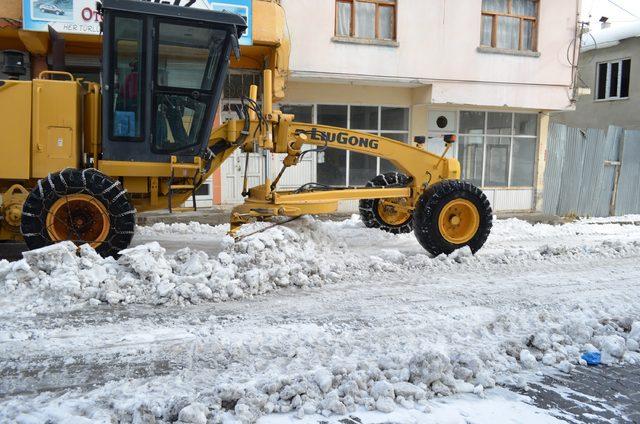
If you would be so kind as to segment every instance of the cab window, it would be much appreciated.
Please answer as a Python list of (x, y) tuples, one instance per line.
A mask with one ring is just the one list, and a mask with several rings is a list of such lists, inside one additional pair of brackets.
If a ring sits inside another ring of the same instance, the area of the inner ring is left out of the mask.
[(142, 140), (143, 136), (142, 120), (143, 102), (142, 64), (143, 60), (142, 52), (143, 36), (143, 22), (139, 19), (123, 17), (116, 17), (114, 28), (115, 33), (114, 42), (115, 50), (114, 54), (115, 70), (112, 85), (112, 94), (113, 120), (112, 135), (114, 139), (127, 140)]

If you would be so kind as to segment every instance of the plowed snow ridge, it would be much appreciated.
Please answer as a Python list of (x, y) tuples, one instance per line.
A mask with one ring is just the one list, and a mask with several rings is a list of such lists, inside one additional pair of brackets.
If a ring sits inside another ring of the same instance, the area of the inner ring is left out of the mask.
[[(526, 384), (526, 373), (548, 365), (569, 373), (585, 351), (599, 349), (607, 362), (640, 361), (640, 300), (637, 295), (640, 284), (640, 227), (582, 222), (560, 226), (531, 225), (517, 220), (498, 221), (487, 245), (476, 257), (464, 250), (434, 259), (421, 250), (411, 234), (396, 236), (365, 229), (356, 217), (342, 222), (325, 222), (307, 218), (251, 236), (237, 243), (225, 238), (226, 226), (211, 227), (198, 224), (157, 225), (138, 230), (148, 240), (156, 235), (174, 235), (178, 238), (211, 237), (221, 242), (221, 251), (213, 257), (188, 247), (170, 255), (155, 241), (125, 250), (119, 260), (101, 258), (87, 245), (76, 255), (73, 245), (63, 243), (26, 254), (24, 261), (0, 262), (0, 297), (3, 317), (13, 317), (0, 327), (3, 362), (27, 373), (44, 357), (79, 357), (115, 372), (95, 389), (81, 388), (63, 395), (11, 396), (0, 402), (0, 420), (68, 418), (107, 422), (111, 420), (172, 422), (186, 406), (185, 415), (208, 416), (214, 423), (228, 417), (251, 423), (266, 413), (291, 411), (299, 416), (316, 412), (343, 414), (359, 406), (388, 412), (399, 406), (426, 409), (432, 396), (463, 392), (481, 393), (496, 384)], [(27, 329), (15, 317), (30, 317), (35, 313), (95, 315), (91, 311), (109, 308), (106, 304), (119, 305), (134, 316), (127, 322), (75, 323), (63, 336), (58, 329)], [(161, 356), (180, 363), (157, 376), (152, 371), (135, 380), (123, 380), (116, 368), (132, 366), (117, 343), (142, 347), (144, 336), (156, 345), (141, 357), (150, 363)], [(113, 357), (83, 354), (102, 345), (113, 349)], [(176, 352), (170, 337), (179, 337), (189, 346)], [(0, 391), (10, 394), (17, 384), (7, 379)], [(257, 224), (242, 231), (253, 232), (265, 224)], [(101, 333), (101, 341), (86, 334)], [(175, 306), (185, 307), (184, 314), (176, 312)]]

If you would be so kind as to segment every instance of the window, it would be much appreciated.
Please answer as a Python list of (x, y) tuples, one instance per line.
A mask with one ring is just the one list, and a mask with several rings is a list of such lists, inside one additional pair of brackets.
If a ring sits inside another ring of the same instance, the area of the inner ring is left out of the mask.
[[(295, 122), (306, 123), (313, 123), (313, 105), (281, 105), (280, 110), (285, 114), (291, 114), (295, 115)], [(312, 146), (313, 150), (316, 148)]]
[(157, 80), (158, 85), (167, 87), (191, 89), (211, 90), (219, 59), (222, 52), (222, 44), (226, 36), (226, 32), (203, 27), (194, 27), (161, 22), (159, 26)]
[(482, 0), (482, 27), (481, 46), (512, 50), (529, 51), (537, 51), (537, 30), (538, 0)]
[(142, 92), (143, 86), (140, 68), (142, 64), (143, 39), (142, 20), (130, 18), (116, 17), (115, 21), (114, 58), (115, 68), (112, 95), (113, 125), (111, 129), (111, 136), (116, 140), (131, 141), (142, 140), (142, 123), (143, 97)]
[[(337, 126), (369, 133), (403, 142), (408, 142), (409, 132), (409, 109), (398, 107), (323, 105), (316, 105), (317, 124)], [(383, 159), (361, 153), (329, 148), (325, 151), (317, 154), (317, 182), (322, 184), (344, 186), (361, 186), (379, 174), (395, 170), (391, 163)], [(299, 118), (296, 114), (296, 121), (308, 122), (312, 117), (309, 112), (304, 112)], [(283, 106), (282, 111), (296, 110)]]
[[(347, 152), (339, 149), (327, 148), (325, 151), (318, 153), (317, 178), (319, 183), (330, 185), (338, 185), (342, 186), (347, 184), (347, 173), (346, 164)], [(347, 127), (348, 119), (348, 106), (334, 105), (317, 105), (317, 124), (336, 126), (339, 127)]]
[(238, 70), (230, 69), (224, 87), (223, 98), (227, 100), (231, 99), (238, 100), (244, 97), (249, 97), (250, 85), (256, 85), (258, 88), (258, 99), (261, 95), (261, 76), (259, 72), (244, 70)]
[(597, 64), (597, 72), (596, 79), (597, 83), (596, 96), (596, 100), (609, 100), (624, 99), (629, 97), (629, 91), (631, 63), (631, 59), (625, 59), (614, 61), (601, 63)]
[(336, 12), (335, 35), (341, 37), (351, 37), (367, 39), (396, 40), (396, 0), (336, 0)]
[(199, 144), (208, 112), (208, 105), (223, 48), (223, 44), (227, 36), (226, 31), (197, 26), (190, 26), (161, 22), (158, 26), (158, 39), (156, 49), (157, 63), (154, 100), (154, 134), (152, 147), (155, 152), (177, 152)]
[(535, 160), (537, 141), (537, 114), (502, 112), (460, 111), (460, 116), (458, 156), (462, 169), (462, 179), (466, 180), (477, 186), (488, 187), (529, 187), (533, 186)]
[(229, 119), (239, 119), (238, 111), (241, 107), (241, 97), (249, 97), (250, 86), (255, 84), (258, 88), (258, 103), (261, 104), (261, 96), (262, 90), (261, 77), (259, 72), (247, 70), (238, 70), (230, 69), (224, 83), (223, 96), (221, 103), (221, 120), (224, 122)]

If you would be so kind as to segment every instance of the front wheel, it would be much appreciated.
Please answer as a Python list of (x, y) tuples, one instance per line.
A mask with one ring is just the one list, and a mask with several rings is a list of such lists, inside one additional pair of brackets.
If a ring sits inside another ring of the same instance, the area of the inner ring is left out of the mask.
[[(411, 232), (412, 226), (412, 213), (408, 204), (409, 199), (401, 198), (391, 198), (389, 199), (362, 199), (359, 203), (359, 210), (362, 221), (367, 228), (377, 228), (394, 234), (407, 233)], [(367, 183), (365, 187), (378, 187), (382, 188), (395, 187), (406, 187), (409, 183), (409, 179), (406, 175), (396, 172), (389, 172), (377, 176)]]
[(40, 180), (25, 201), (22, 214), (21, 229), (25, 241), (29, 249), (37, 249), (58, 242), (68, 240), (80, 245), (87, 243), (103, 256), (114, 256), (127, 247), (132, 240), (135, 224), (135, 211), (119, 181), (112, 179), (93, 169), (67, 169)]
[(413, 217), (414, 234), (421, 245), (434, 256), (441, 254), (448, 254), (467, 245), (474, 254), (484, 245), (490, 233), (493, 218), (490, 203), (482, 191), (478, 188), (469, 183), (456, 180), (445, 180), (432, 185), (422, 194), (416, 206)]

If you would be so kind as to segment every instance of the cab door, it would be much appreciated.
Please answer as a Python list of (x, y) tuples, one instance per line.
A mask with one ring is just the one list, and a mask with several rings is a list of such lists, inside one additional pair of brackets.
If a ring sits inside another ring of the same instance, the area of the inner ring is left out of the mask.
[(123, 0), (102, 0), (103, 31), (102, 83), (102, 161), (151, 162), (169, 162), (172, 156), (177, 156), (180, 162), (193, 162), (193, 156), (204, 156), (218, 103), (221, 95), (231, 52), (237, 53), (237, 39), (246, 29), (246, 21), (239, 15), (151, 2)]
[(198, 25), (186, 25), (168, 20), (157, 20), (155, 30), (155, 74), (153, 82), (151, 150), (155, 153), (188, 156), (198, 155), (207, 135), (202, 132), (206, 130), (207, 118), (216, 111), (211, 110), (215, 76), (222, 56), (223, 48), (227, 35), (226, 31)]

